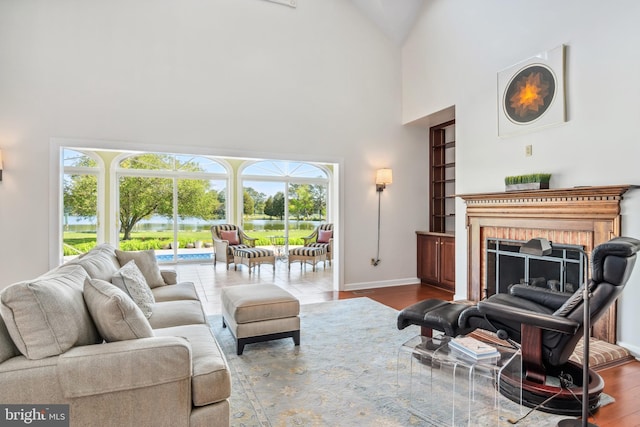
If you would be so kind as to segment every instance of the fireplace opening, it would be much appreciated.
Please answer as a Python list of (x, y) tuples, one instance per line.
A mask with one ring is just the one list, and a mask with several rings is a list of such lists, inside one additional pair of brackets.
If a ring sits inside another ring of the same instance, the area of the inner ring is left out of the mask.
[(514, 284), (527, 284), (533, 286), (543, 287), (561, 292), (574, 292), (584, 280), (584, 274), (586, 262), (582, 253), (584, 247), (576, 245), (552, 245), (552, 254), (545, 256), (539, 256), (521, 253), (519, 251), (526, 241), (491, 238), (487, 238), (486, 243), (486, 277), (484, 293), (484, 298), (497, 293), (508, 293), (510, 287)]

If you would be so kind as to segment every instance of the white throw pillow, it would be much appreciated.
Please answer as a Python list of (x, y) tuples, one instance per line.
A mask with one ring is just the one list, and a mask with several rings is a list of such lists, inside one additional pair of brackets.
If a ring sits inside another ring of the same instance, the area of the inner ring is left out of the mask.
[(122, 267), (132, 260), (135, 260), (137, 266), (144, 276), (149, 287), (153, 288), (166, 285), (160, 271), (155, 254), (155, 250), (137, 251), (126, 251), (116, 250), (115, 253), (119, 263)]
[(135, 261), (131, 260), (113, 275), (112, 279), (112, 283), (119, 288), (127, 293), (131, 298), (140, 308), (147, 319), (152, 316), (152, 308), (155, 303), (155, 298), (143, 274), (137, 266)]
[(128, 295), (112, 284), (99, 279), (87, 279), (84, 284), (84, 299), (100, 334), (105, 341), (110, 342), (152, 337), (154, 335), (150, 324), (141, 310)]

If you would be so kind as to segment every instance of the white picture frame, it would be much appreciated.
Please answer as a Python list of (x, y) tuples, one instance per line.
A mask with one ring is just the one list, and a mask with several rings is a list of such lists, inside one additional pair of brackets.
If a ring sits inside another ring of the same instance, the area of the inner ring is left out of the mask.
[(503, 138), (563, 123), (566, 121), (565, 95), (565, 46), (561, 45), (553, 49), (538, 54), (498, 72), (497, 78), (498, 118), (498, 135)]

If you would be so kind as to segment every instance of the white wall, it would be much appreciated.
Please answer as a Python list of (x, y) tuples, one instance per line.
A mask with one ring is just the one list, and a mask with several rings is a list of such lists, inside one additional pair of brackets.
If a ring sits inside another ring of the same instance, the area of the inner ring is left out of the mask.
[[(639, 184), (640, 130), (638, 126), (640, 87), (640, 57), (634, 49), (640, 42), (637, 20), (640, 15), (640, 2), (633, 0), (618, 0), (611, 2), (588, 0), (522, 2), (507, 0), (427, 0), (417, 24), (403, 47), (403, 120), (409, 122), (454, 104), (456, 109), (456, 191), (461, 193), (504, 191), (504, 176), (536, 172), (552, 172), (551, 186), (557, 188), (585, 185)], [(497, 72), (543, 51), (562, 45), (566, 44), (566, 93), (568, 121), (562, 125), (508, 138), (497, 137)], [(640, 298), (640, 267), (637, 267), (619, 302), (619, 342), (640, 355), (640, 331), (636, 326), (640, 320), (637, 304)], [(463, 210), (457, 218), (456, 294), (466, 296), (467, 267), (463, 204), (459, 203)], [(623, 235), (640, 238), (640, 189), (626, 194), (622, 207)], [(533, 156), (525, 158), (525, 145), (533, 145)]]
[[(0, 1), (0, 145), (4, 156), (4, 181), (0, 183), (0, 289), (17, 280), (28, 279), (48, 270), (49, 251), (59, 243), (50, 238), (49, 171), (52, 138), (104, 140), (104, 148), (146, 147), (172, 151), (197, 149), (198, 153), (247, 155), (342, 162), (343, 185), (342, 228), (344, 283), (346, 287), (381, 286), (415, 280), (415, 257), (406, 253), (415, 251), (415, 230), (427, 227), (425, 130), (403, 127), (401, 109), (401, 52), (347, 0), (307, 0), (293, 8), (258, 0), (31, 0)], [(375, 168), (393, 167), (395, 181), (383, 194), (382, 264), (374, 268), (370, 264), (376, 248), (377, 204), (374, 182)]]

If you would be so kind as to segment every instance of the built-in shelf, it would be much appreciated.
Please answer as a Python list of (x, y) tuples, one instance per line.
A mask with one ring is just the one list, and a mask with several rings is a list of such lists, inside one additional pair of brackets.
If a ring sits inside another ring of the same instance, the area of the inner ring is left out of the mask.
[(430, 168), (430, 232), (453, 234), (455, 233), (455, 161), (455, 120), (451, 120), (430, 128), (430, 141), (431, 155), (429, 160)]

